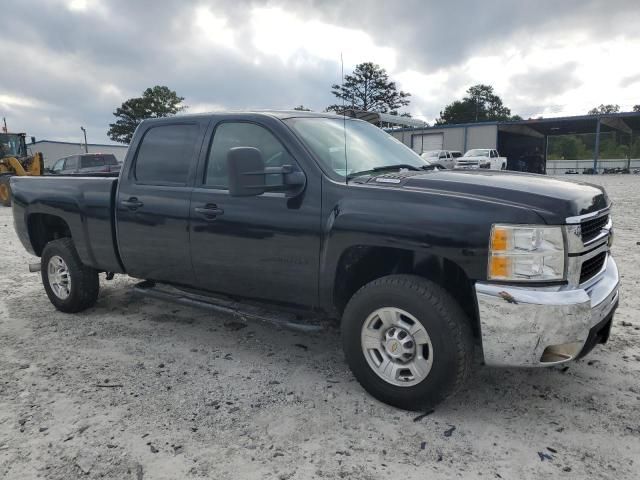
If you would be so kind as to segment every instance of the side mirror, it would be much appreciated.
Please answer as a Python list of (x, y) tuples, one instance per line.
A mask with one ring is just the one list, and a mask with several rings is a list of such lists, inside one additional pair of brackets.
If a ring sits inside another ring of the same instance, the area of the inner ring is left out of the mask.
[(265, 192), (266, 182), (264, 161), (260, 150), (250, 147), (236, 147), (229, 150), (227, 157), (227, 161), (229, 185), (229, 191), (231, 196), (256, 196)]
[(296, 169), (291, 165), (284, 165), (280, 167), (266, 167), (260, 150), (252, 147), (236, 147), (229, 150), (227, 161), (229, 184), (229, 192), (231, 196), (256, 196), (268, 191), (273, 192), (281, 192), (286, 191), (295, 194), (299, 193), (306, 184), (306, 177), (302, 171)]

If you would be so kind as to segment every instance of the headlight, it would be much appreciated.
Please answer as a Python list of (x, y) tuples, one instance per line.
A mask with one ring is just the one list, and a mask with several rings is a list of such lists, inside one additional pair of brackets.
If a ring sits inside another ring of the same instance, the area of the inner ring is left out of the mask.
[(492, 227), (489, 251), (488, 280), (543, 281), (556, 281), (564, 279), (564, 265), (565, 259), (562, 226), (521, 226), (496, 224)]

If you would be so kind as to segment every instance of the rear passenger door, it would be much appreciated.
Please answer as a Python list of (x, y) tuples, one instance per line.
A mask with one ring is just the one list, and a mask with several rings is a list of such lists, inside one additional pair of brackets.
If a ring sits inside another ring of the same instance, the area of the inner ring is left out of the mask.
[(140, 135), (136, 145), (130, 146), (132, 158), (127, 158), (126, 169), (121, 176), (116, 199), (116, 211), (118, 246), (125, 269), (130, 276), (179, 284), (192, 284), (194, 279), (189, 251), (189, 207), (195, 166), (208, 120), (179, 121), (173, 122), (150, 122)]

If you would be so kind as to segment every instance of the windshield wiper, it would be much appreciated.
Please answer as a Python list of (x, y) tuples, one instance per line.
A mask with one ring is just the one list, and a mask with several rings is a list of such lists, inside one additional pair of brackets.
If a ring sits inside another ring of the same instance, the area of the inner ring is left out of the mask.
[(347, 179), (351, 179), (353, 178), (371, 173), (404, 169), (415, 171), (421, 170), (421, 168), (413, 165), (407, 164), (397, 164), (395, 165), (391, 165), (376, 167), (370, 169), (357, 172), (353, 172), (347, 175)]

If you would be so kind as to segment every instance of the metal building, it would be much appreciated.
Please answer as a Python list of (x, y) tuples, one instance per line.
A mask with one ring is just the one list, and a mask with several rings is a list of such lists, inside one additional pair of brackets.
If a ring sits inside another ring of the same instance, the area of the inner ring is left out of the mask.
[[(496, 149), (508, 159), (507, 169), (519, 171), (561, 173), (568, 168), (593, 168), (601, 172), (606, 166), (613, 167), (624, 166), (632, 168), (640, 168), (640, 159), (632, 158), (601, 161), (599, 157), (600, 134), (611, 132), (618, 132), (628, 135), (630, 145), (640, 135), (640, 112), (625, 112), (621, 113), (534, 119), (517, 121), (476, 123), (427, 127), (421, 126), (410, 126), (386, 130), (418, 153), (427, 150), (436, 150), (440, 149), (466, 151), (475, 148), (487, 148)], [(595, 144), (593, 159), (547, 161), (548, 142), (550, 137), (576, 134), (595, 134)]]
[[(28, 143), (27, 146), (32, 152), (42, 152), (44, 158), (45, 168), (49, 168), (60, 158), (75, 154), (85, 153), (85, 147), (84, 143), (77, 143), (48, 140), (39, 140), (39, 141)], [(120, 163), (124, 160), (128, 146), (124, 145), (92, 144), (87, 144), (88, 153), (110, 153), (114, 155)]]
[(454, 150), (464, 152), (472, 148), (496, 148), (498, 127), (496, 123), (485, 123), (481, 124), (449, 125), (429, 127), (396, 129), (389, 132), (418, 153), (428, 150)]

